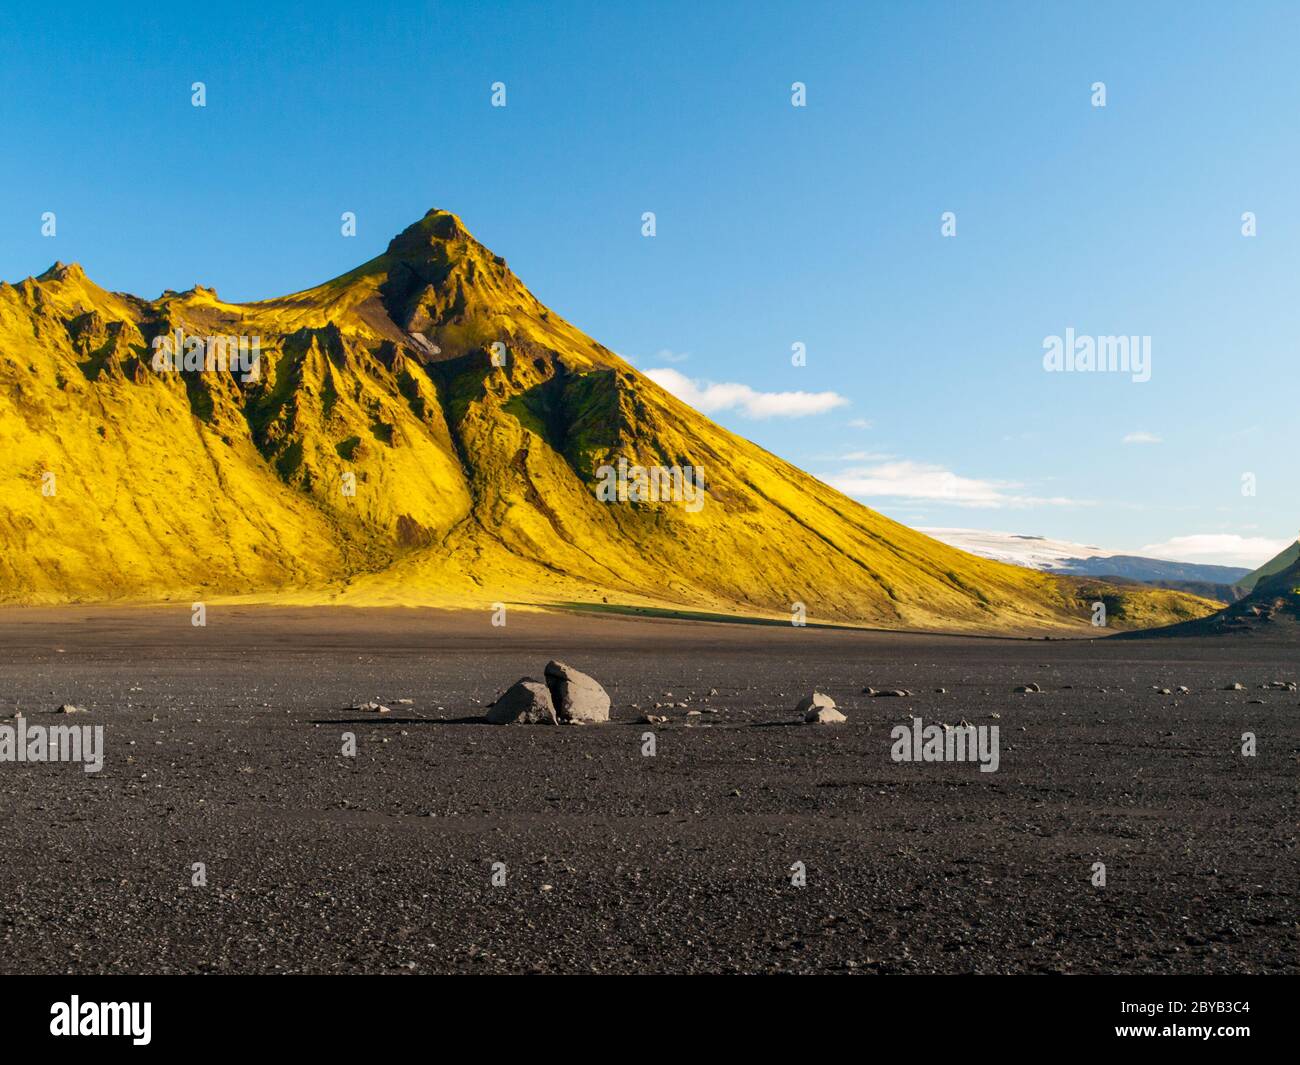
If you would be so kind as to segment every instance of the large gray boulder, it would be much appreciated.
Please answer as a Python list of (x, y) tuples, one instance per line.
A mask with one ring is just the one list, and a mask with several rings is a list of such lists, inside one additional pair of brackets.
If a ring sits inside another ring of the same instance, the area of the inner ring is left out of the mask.
[(797, 705), (795, 709), (796, 713), (805, 715), (820, 708), (835, 709), (837, 704), (831, 697), (815, 690), (811, 695), (803, 698)]
[(601, 685), (591, 677), (558, 661), (551, 660), (545, 668), (545, 676), (559, 720), (563, 722), (580, 724), (609, 722), (610, 698)]
[(847, 718), (837, 710), (834, 700), (829, 696), (823, 693), (815, 691), (800, 701), (796, 708), (796, 713), (803, 714), (803, 720), (807, 723), (832, 724), (845, 722)]
[(517, 682), (489, 707), (486, 713), (486, 721), (496, 724), (558, 724), (555, 708), (547, 685), (530, 678), (523, 678)]

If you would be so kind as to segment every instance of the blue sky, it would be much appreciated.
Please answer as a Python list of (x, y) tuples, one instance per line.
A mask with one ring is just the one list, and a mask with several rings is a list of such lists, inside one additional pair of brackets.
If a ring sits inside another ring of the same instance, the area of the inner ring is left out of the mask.
[[(206, 4), (140, 14), (134, 5), (9, 9), (0, 19), (0, 276), (13, 282), (59, 260), (81, 262), (99, 284), (148, 296), (202, 282), (232, 300), (263, 298), (313, 285), (380, 252), (390, 237), (433, 205), (455, 211), (554, 310), (706, 407), (717, 420), (906, 523), (1031, 533), (1206, 562), (1254, 564), (1295, 537), (1300, 148), (1299, 8), (1292, 4), (718, 4)], [(1071, 327), (1079, 334), (1151, 336), (1152, 378), (1043, 371), (1043, 340)], [(357, 237), (340, 236), (341, 212), (357, 213)], [(506, 83), (507, 107), (490, 107), (491, 84)], [(207, 107), (191, 107), (192, 82), (207, 84)], [(807, 107), (790, 106), (794, 81), (807, 84)], [(57, 212), (57, 236), (40, 235), (44, 211)], [(941, 236), (942, 212), (956, 213), (957, 236)], [(657, 235), (641, 236), (642, 212), (656, 213)], [(807, 365), (791, 366), (792, 343), (806, 344)], [(1256, 215), (1257, 236), (1242, 236), (1242, 213)], [(1106, 84), (1106, 107), (1091, 106), (1096, 81)]]

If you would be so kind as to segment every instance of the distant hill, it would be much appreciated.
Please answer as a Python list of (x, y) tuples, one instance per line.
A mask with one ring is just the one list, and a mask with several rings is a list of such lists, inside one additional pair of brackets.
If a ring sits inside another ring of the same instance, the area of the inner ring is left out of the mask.
[(1078, 559), (1065, 560), (1051, 571), (1084, 575), (1126, 577), (1156, 586), (1169, 586), (1164, 582), (1209, 583), (1230, 587), (1247, 572), (1241, 567), (1188, 563), (1129, 555), (1116, 554)]
[[(809, 619), (895, 628), (1012, 632), (1051, 630), (1088, 632), (1092, 597), (1105, 593), (1115, 626), (1159, 624), (1209, 614), (1214, 604), (1179, 592), (1085, 582), (990, 561), (941, 543), (861, 505), (684, 404), (542, 303), (448, 211), (432, 211), (391, 240), (383, 254), (313, 289), (253, 303), (231, 304), (203, 286), (148, 299), (103, 290), (78, 266), (57, 264), (41, 276), (0, 288), (0, 601), (20, 603), (231, 595), (298, 602), (476, 607), (502, 603), (650, 606), (785, 618), (801, 603)], [(257, 337), (262, 359), (257, 377), (196, 365), (174, 370), (157, 362), (158, 344), (175, 335)], [(618, 463), (703, 472), (698, 508), (660, 499), (602, 500), (597, 492)]]
[(1262, 578), (1285, 570), (1300, 558), (1300, 541), (1297, 541), (1259, 568), (1234, 582), (1243, 595), (1251, 591)]
[(1279, 638), (1300, 643), (1300, 558), (1282, 570), (1261, 577), (1248, 595), (1209, 616), (1165, 627), (1121, 634), (1124, 638), (1145, 637), (1153, 638), (1217, 636), (1251, 636)]

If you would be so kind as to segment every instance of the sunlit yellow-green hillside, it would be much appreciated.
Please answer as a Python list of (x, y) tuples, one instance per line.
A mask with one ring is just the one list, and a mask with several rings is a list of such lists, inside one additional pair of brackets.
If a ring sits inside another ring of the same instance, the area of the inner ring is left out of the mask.
[[(0, 602), (43, 602), (233, 596), (311, 603), (460, 605), (585, 603), (648, 606), (790, 618), (793, 604), (804, 603), (808, 620), (954, 630), (1088, 629), (1092, 602), (1103, 598), (1115, 627), (1162, 624), (1207, 614), (1216, 605), (1179, 593), (1059, 578), (970, 556), (895, 523), (711, 422), (539, 303), (498, 257), (472, 239), (454, 215), (434, 210), (391, 242), (385, 254), (315, 289), (262, 303), (228, 304), (203, 287), (150, 300), (103, 291), (76, 266), (59, 266), (0, 292)], [(678, 502), (606, 502), (596, 498), (596, 469), (624, 458), (631, 464), (702, 468), (708, 495), (695, 513)], [(155, 365), (155, 339), (182, 336), (256, 336), (262, 357), (256, 381), (229, 370), (172, 370)]]

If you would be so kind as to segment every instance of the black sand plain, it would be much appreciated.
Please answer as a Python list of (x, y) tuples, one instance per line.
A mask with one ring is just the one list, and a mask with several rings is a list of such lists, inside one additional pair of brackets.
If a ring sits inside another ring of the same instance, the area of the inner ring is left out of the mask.
[[(1300, 970), (1296, 799), (1300, 752), (1300, 695), (1260, 686), (1300, 674), (1300, 647), (1255, 637), (1145, 641), (980, 639), (511, 610), (502, 629), (484, 612), (210, 607), (205, 628), (191, 626), (189, 605), (0, 610), (0, 718), (105, 725), (106, 765), (94, 775), (75, 765), (0, 764), (0, 973), (377, 972), (1295, 973)], [(491, 726), (476, 721), (495, 695), (554, 656), (596, 676), (613, 697), (613, 722), (599, 727)], [(1000, 726), (1000, 768), (892, 762), (890, 729), (911, 719)], [(798, 725), (793, 705), (814, 688), (832, 695), (850, 720), (839, 726)], [(374, 697), (393, 708), (387, 715), (343, 709)], [(913, 697), (869, 698), (863, 686), (910, 689)], [(90, 711), (70, 720), (50, 712), (67, 701)], [(1257, 735), (1257, 756), (1241, 755), (1243, 732)], [(643, 733), (654, 732), (658, 753), (643, 756)], [(669, 716), (669, 724), (637, 724), (645, 712)], [(1093, 886), (1095, 862), (1106, 864), (1106, 887)], [(194, 863), (204, 863), (207, 886), (192, 885)], [(492, 886), (494, 863), (505, 863), (505, 886)], [(806, 887), (791, 884), (795, 862), (806, 868)], [(344, 733), (355, 735), (357, 756), (343, 756)]]

